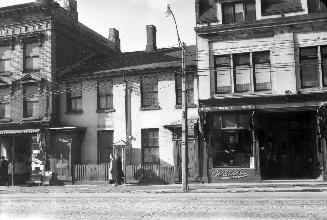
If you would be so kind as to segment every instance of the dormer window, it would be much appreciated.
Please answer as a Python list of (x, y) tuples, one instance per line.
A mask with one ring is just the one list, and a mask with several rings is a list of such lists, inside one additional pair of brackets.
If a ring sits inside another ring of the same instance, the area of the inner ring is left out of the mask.
[(252, 21), (256, 20), (256, 18), (255, 1), (248, 1), (244, 2), (238, 2), (228, 3), (222, 4), (222, 20), (223, 24), (229, 24), (242, 22), (247, 21)]

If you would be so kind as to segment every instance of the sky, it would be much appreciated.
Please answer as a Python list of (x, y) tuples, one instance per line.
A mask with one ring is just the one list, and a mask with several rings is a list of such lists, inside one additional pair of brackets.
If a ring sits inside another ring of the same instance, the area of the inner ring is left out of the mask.
[[(121, 50), (125, 52), (130, 51), (145, 50), (146, 46), (146, 25), (152, 24), (156, 26), (157, 30), (157, 48), (165, 47), (178, 46), (177, 36), (174, 21), (172, 16), (167, 17), (165, 13), (167, 4), (169, 3), (176, 19), (181, 40), (188, 45), (195, 44), (195, 35), (194, 31), (195, 23), (195, 17), (194, 0), (77, 0), (79, 16), (79, 21), (102, 35), (108, 38), (109, 28), (115, 28), (120, 31), (121, 46)], [(33, 2), (33, 0), (0, 0), (0, 7), (22, 3)]]

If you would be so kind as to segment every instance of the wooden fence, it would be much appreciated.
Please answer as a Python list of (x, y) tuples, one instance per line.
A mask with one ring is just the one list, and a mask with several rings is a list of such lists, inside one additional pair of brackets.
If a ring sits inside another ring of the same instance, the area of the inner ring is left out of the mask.
[[(127, 165), (126, 168), (125, 179), (126, 177), (126, 183), (165, 183), (165, 184), (174, 182), (174, 166), (148, 165)], [(80, 183), (91, 182), (95, 183), (99, 182), (108, 182), (109, 164), (89, 164), (85, 165), (74, 165), (74, 172), (73, 179), (74, 183)]]

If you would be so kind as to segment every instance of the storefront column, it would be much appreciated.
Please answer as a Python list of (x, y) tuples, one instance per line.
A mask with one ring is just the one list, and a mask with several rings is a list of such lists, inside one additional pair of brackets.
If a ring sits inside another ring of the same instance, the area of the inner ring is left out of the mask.
[(254, 151), (254, 155), (255, 175), (256, 178), (261, 179), (260, 172), (260, 157), (259, 159), (260, 151), (258, 141), (255, 134), (255, 130), (252, 130), (253, 144)]
[(326, 133), (326, 138), (322, 138), (321, 144), (323, 156), (323, 168), (322, 173), (323, 177), (323, 181), (327, 181), (327, 135)]
[(14, 186), (14, 182), (15, 170), (15, 136), (13, 136), (12, 139), (12, 174), (11, 172), (12, 176), (12, 186)]
[(208, 169), (209, 171), (208, 164), (208, 151), (206, 142), (204, 140), (203, 145), (203, 163), (202, 170), (203, 168), (202, 175), (203, 173), (202, 180), (202, 181), (207, 183), (209, 181), (208, 176)]

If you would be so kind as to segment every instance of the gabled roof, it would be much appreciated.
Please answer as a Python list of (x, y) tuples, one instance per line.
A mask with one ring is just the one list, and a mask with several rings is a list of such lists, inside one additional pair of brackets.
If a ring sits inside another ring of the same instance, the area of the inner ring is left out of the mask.
[(285, 14), (286, 13), (298, 12), (303, 11), (301, 0), (262, 0), (262, 15), (266, 16), (269, 15)]
[[(173, 48), (166, 48), (160, 49), (153, 51), (143, 51), (129, 52), (117, 54), (112, 57), (110, 57), (103, 55), (95, 55), (72, 67), (69, 71), (65, 71), (62, 77), (67, 78), (74, 76), (84, 76), (100, 74), (118, 74), (122, 72), (137, 72), (156, 69), (161, 68), (175, 68), (181, 66), (181, 48), (175, 47)], [(193, 46), (187, 46), (186, 51), (186, 67), (196, 67), (196, 46), (192, 45)]]

